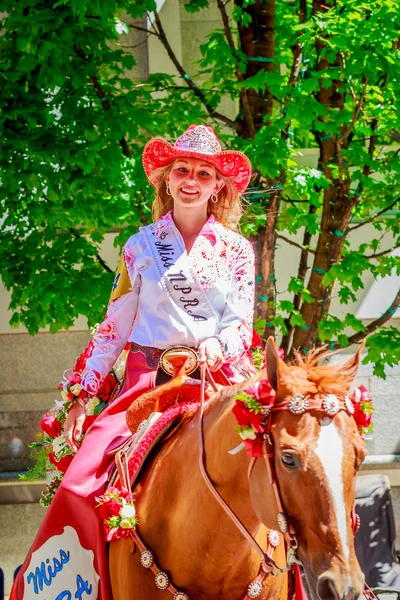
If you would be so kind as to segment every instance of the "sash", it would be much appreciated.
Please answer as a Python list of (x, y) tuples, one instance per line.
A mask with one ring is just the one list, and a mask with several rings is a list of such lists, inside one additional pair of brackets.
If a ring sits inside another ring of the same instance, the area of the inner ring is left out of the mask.
[(181, 316), (183, 322), (189, 330), (193, 332), (197, 339), (203, 339), (208, 331), (210, 336), (219, 334), (221, 330), (220, 316), (213, 308), (201, 285), (187, 253), (181, 236), (175, 228), (171, 227), (164, 229), (157, 236), (156, 229), (153, 224), (140, 229), (144, 234), (160, 277), (161, 285)]

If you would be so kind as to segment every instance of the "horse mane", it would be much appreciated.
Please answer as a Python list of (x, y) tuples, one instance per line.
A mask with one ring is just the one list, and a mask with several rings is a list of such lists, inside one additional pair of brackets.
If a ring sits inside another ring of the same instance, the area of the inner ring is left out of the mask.
[(335, 354), (327, 350), (326, 346), (321, 347), (312, 349), (308, 354), (304, 355), (297, 351), (295, 353), (295, 359), (286, 365), (287, 367), (283, 376), (284, 386), (290, 394), (319, 395), (334, 394), (340, 396), (344, 396), (349, 389), (356, 374), (358, 365), (353, 359), (344, 363), (336, 365), (324, 364), (318, 364)]

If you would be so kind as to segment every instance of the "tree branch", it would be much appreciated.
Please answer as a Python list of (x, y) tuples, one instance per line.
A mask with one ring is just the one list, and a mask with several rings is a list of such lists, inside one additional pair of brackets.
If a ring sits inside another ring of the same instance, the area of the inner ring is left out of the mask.
[[(356, 333), (348, 338), (348, 343), (350, 344), (357, 343), (361, 341), (370, 334), (385, 323), (391, 319), (399, 307), (400, 305), (400, 287), (393, 301), (389, 307), (379, 318), (374, 320), (367, 326), (365, 331)], [(334, 349), (341, 348), (340, 344), (337, 342), (335, 342)]]
[(355, 230), (365, 225), (373, 222), (377, 218), (395, 206), (400, 202), (400, 197), (388, 206), (377, 213), (368, 219), (352, 227), (348, 228), (348, 232), (354, 231)]
[(129, 28), (144, 32), (151, 35), (158, 37), (158, 34), (155, 32), (148, 29), (147, 28), (134, 25), (128, 23), (124, 23), (126, 24), (130, 27)]
[(232, 50), (235, 51), (236, 49), (233, 38), (230, 28), (228, 16), (225, 8), (225, 4), (221, 0), (217, 0), (217, 4), (219, 11), (220, 11), (223, 23), (224, 30), (228, 43)]
[[(114, 272), (106, 263), (99, 254), (98, 252), (95, 256), (100, 264), (106, 271), (111, 273)], [(85, 239), (84, 237), (77, 232), (74, 228), (68, 226), (68, 230), (73, 234), (75, 238), (80, 239)]]
[(396, 244), (395, 246), (386, 250), (376, 253), (369, 255), (364, 255), (364, 258), (369, 259), (367, 260), (371, 259), (388, 254), (394, 250), (400, 247), (400, 244)]
[(355, 124), (357, 120), (365, 100), (366, 89), (369, 81), (369, 80), (368, 76), (365, 80), (359, 102), (358, 101), (357, 107), (352, 119), (351, 123), (341, 136), (336, 139), (339, 143), (341, 140), (347, 138), (350, 133), (354, 127)]
[(315, 251), (309, 248), (307, 248), (293, 241), (286, 237), (279, 234), (276, 234), (276, 238), (280, 239), (293, 246), (303, 251), (303, 252), (315, 254)]
[(214, 109), (209, 103), (201, 89), (199, 88), (185, 71), (179, 62), (169, 43), (162, 25), (161, 21), (157, 12), (154, 12), (155, 22), (157, 26), (157, 30), (156, 35), (157, 35), (178, 72), (187, 84), (192, 90), (195, 95), (202, 103), (210, 115), (212, 117), (224, 123), (233, 129), (235, 126), (234, 122)]

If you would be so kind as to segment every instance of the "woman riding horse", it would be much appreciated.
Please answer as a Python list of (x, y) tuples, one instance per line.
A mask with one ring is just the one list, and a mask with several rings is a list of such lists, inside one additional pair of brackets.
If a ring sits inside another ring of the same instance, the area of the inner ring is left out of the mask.
[[(49, 509), (11, 592), (10, 599), (53, 598), (60, 600), (89, 597), (104, 600), (112, 599), (108, 570), (107, 546), (103, 539), (103, 531), (95, 500), (104, 490), (113, 460), (112, 453), (130, 434), (124, 416), (132, 401), (155, 385), (160, 355), (168, 347), (181, 345), (197, 349), (201, 364), (206, 362), (217, 383), (238, 382), (256, 373), (248, 351), (251, 344), (254, 300), (254, 256), (251, 243), (237, 232), (242, 211), (240, 198), (251, 178), (250, 160), (240, 151), (222, 151), (219, 141), (211, 127), (191, 125), (172, 145), (164, 139), (156, 138), (149, 141), (143, 152), (143, 165), (150, 182), (157, 188), (153, 209), (154, 224), (143, 227), (129, 239), (124, 247), (105, 320), (99, 326), (80, 383), (84, 391), (72, 405), (65, 423), (64, 434), (67, 443), (76, 454)], [(130, 346), (124, 383), (120, 394), (98, 417), (86, 434), (79, 448), (87, 401), (94, 396), (127, 342)]]

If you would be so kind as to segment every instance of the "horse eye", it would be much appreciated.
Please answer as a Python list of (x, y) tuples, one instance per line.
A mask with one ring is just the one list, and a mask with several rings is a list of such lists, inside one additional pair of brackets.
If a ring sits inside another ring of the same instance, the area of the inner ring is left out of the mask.
[(299, 462), (296, 456), (292, 454), (287, 453), (283, 453), (281, 457), (282, 462), (286, 467), (291, 468), (295, 468), (299, 466)]

